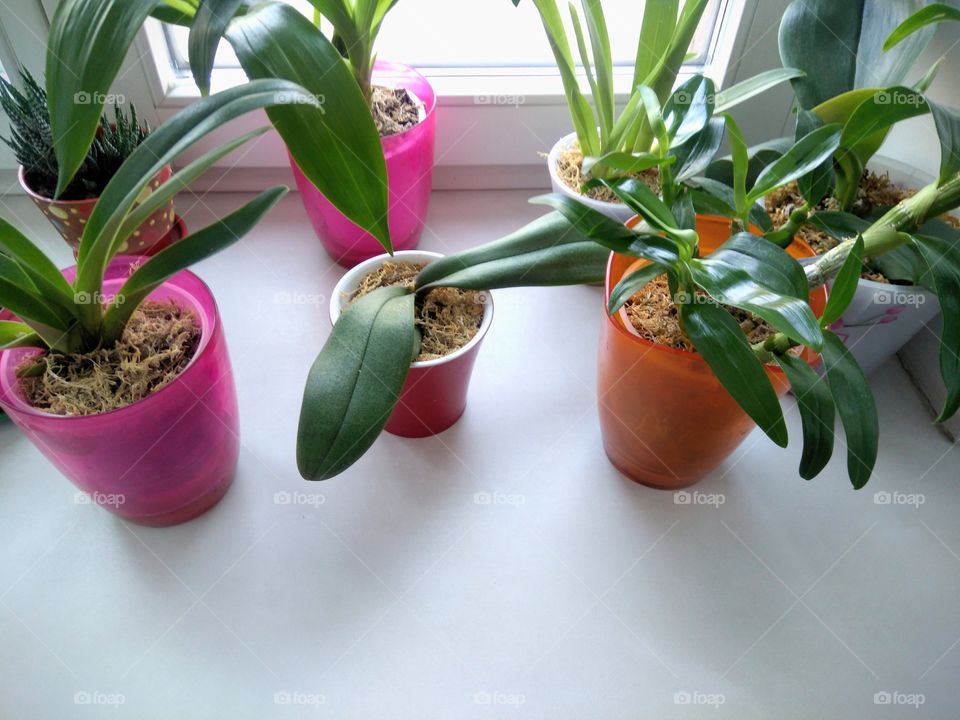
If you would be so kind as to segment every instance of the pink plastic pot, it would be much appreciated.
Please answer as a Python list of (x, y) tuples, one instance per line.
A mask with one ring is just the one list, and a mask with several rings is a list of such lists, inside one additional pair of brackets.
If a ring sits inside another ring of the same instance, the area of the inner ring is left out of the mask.
[[(465, 409), (469, 384), (474, 364), (482, 341), (492, 321), (493, 313), (492, 299), (486, 295), (484, 315), (478, 332), (469, 343), (457, 351), (439, 359), (412, 363), (397, 404), (387, 422), (384, 429), (395, 435), (414, 438), (435, 435), (451, 427), (462, 415)], [(358, 265), (345, 274), (335, 287), (330, 304), (331, 323), (336, 322), (348, 296), (356, 289), (362, 278), (391, 256), (383, 254)], [(422, 251), (403, 251), (394, 254), (396, 259), (407, 262), (428, 263), (443, 255)]]
[[(434, 92), (428, 81), (413, 69), (401, 64), (377, 61), (373, 73), (373, 84), (389, 87), (403, 87), (423, 103), (425, 116), (418, 125), (404, 132), (385, 137), (381, 140), (386, 161), (389, 191), (388, 225), (394, 250), (415, 249), (421, 235), (427, 213), (431, 188), (436, 126), (436, 101)], [(290, 162), (304, 207), (326, 251), (340, 264), (349, 267), (383, 253), (383, 248), (375, 238), (352, 222), (336, 209), (304, 175), (291, 156)]]
[[(54, 416), (31, 407), (20, 394), (14, 371), (26, 356), (37, 351), (30, 348), (0, 352), (0, 405), (50, 461), (95, 503), (127, 520), (150, 526), (173, 525), (192, 519), (215, 505), (226, 493), (232, 481), (239, 453), (238, 411), (233, 376), (217, 306), (208, 288), (196, 275), (183, 270), (149, 296), (154, 301), (172, 300), (196, 313), (202, 327), (201, 343), (191, 363), (171, 384), (133, 405), (98, 415), (74, 417)], [(116, 293), (128, 273), (133, 257), (115, 260), (108, 269), (103, 294)], [(63, 272), (72, 281), (74, 267)]]

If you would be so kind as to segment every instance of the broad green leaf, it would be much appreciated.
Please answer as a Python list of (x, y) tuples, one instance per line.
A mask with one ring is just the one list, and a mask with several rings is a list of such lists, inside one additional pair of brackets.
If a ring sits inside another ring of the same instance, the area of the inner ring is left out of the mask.
[(107, 311), (103, 324), (104, 343), (108, 345), (118, 340), (132, 313), (155, 289), (176, 273), (230, 246), (247, 234), (287, 191), (286, 187), (278, 186), (265, 191), (240, 208), (214, 223), (181, 239), (144, 262), (125, 282)]
[(695, 233), (697, 224), (696, 210), (694, 206), (693, 195), (692, 191), (688, 188), (681, 188), (674, 201), (671, 206), (671, 212), (677, 220), (678, 228)]
[[(463, 289), (484, 290), (512, 287), (527, 287), (583, 284), (603, 279), (610, 251), (595, 242), (585, 241), (558, 245), (472, 265), (444, 276), (427, 287), (435, 286), (454, 287)], [(425, 287), (419, 280), (418, 287)]]
[(716, 94), (714, 112), (718, 114), (723, 113), (781, 83), (785, 81), (803, 77), (805, 73), (801, 69), (785, 67), (765, 71), (723, 90)]
[(861, 489), (870, 478), (877, 458), (879, 429), (878, 419), (874, 399), (867, 380), (858, 364), (839, 337), (829, 331), (824, 331), (823, 359), (827, 382), (846, 435), (848, 475), (855, 489)]
[(824, 124), (833, 123), (845, 124), (853, 114), (857, 108), (883, 90), (883, 87), (868, 87), (848, 91), (829, 99), (809, 110), (815, 114)]
[(163, 0), (151, 13), (151, 17), (155, 18), (165, 23), (186, 27), (190, 27), (199, 5), (199, 0)]
[(803, 447), (799, 470), (800, 476), (808, 481), (819, 474), (829, 461), (833, 453), (835, 417), (836, 409), (827, 384), (802, 358), (788, 353), (775, 358), (790, 382), (792, 391), (797, 400), (801, 418), (803, 437)]
[(414, 322), (414, 295), (400, 287), (379, 288), (359, 299), (344, 310), (309, 373), (302, 403), (297, 442), (297, 464), (301, 475), (307, 480), (324, 480), (343, 472), (366, 452), (381, 432), (397, 402), (417, 345), (417, 334)]
[(748, 195), (750, 202), (758, 200), (768, 193), (794, 180), (798, 180), (809, 173), (815, 172), (830, 159), (839, 146), (841, 131), (840, 125), (831, 124), (821, 126), (805, 135), (780, 157), (765, 168), (759, 175)]
[(388, 198), (386, 167), (379, 135), (361, 90), (337, 51), (321, 32), (294, 8), (285, 4), (271, 3), (257, 8), (232, 21), (226, 35), (249, 78), (282, 78), (299, 84), (313, 95), (314, 103), (302, 103), (296, 95), (288, 103), (271, 107), (267, 113), (302, 171), (339, 211), (378, 239), (388, 252), (392, 251), (387, 224)]
[(674, 174), (674, 182), (681, 183), (697, 176), (706, 169), (717, 152), (722, 142), (725, 128), (725, 124), (722, 118), (711, 118), (705, 127), (698, 133), (681, 145), (671, 147), (671, 156), (677, 159)]
[(858, 235), (854, 245), (832, 283), (825, 308), (820, 320), (823, 326), (829, 326), (839, 319), (849, 305), (855, 294), (858, 286), (862, 270), (864, 241), (862, 235)]
[(676, 229), (677, 223), (670, 210), (649, 188), (646, 184), (633, 178), (619, 178), (611, 180), (597, 180), (595, 184), (600, 184), (614, 192), (621, 201), (646, 220), (650, 226), (659, 231), (668, 233)]
[[(535, 220), (511, 234), (495, 241), (437, 259), (427, 265), (419, 274), (416, 281), (417, 288), (421, 289), (428, 285), (444, 285), (446, 277), (496, 261), (507, 259), (543, 250), (587, 243), (597, 245), (581, 232), (559, 212), (551, 212)], [(609, 252), (603, 250), (603, 265), (593, 270), (598, 273), (587, 281), (602, 281), (605, 274), (605, 262)]]
[(838, 240), (853, 238), (863, 233), (871, 226), (870, 222), (850, 213), (838, 211), (819, 211), (809, 216), (807, 223), (828, 234)]
[(46, 68), (46, 82), (51, 129), (59, 171), (56, 195), (62, 193), (82, 164), (95, 137), (106, 98), (135, 37), (152, 11), (162, 4), (162, 0), (60, 0), (55, 8), (47, 41)]
[(626, 302), (652, 280), (667, 272), (667, 268), (656, 263), (650, 263), (626, 275), (619, 281), (610, 294), (607, 309), (608, 313), (612, 315), (618, 311)]
[(807, 301), (775, 292), (762, 284), (745, 270), (728, 264), (721, 259), (717, 259), (712, 256), (702, 259), (694, 259), (688, 265), (695, 283), (719, 303), (740, 308), (757, 315), (777, 330), (794, 340), (819, 351), (823, 342), (821, 329)]
[(941, 148), (941, 157), (940, 172), (938, 182), (942, 184), (950, 178), (960, 172), (960, 112), (953, 108), (947, 107), (935, 102), (928, 101), (929, 106), (934, 120)]
[(893, 51), (884, 53), (882, 45), (884, 40), (900, 23), (925, 4), (925, 0), (866, 1), (862, 0), (794, 0), (783, 15), (779, 33), (780, 56), (784, 65), (803, 70), (807, 76), (792, 80), (801, 108), (811, 109), (850, 90), (871, 87), (896, 85), (903, 82), (932, 35), (932, 29), (925, 29), (912, 35)]
[(806, 135), (781, 157), (762, 171), (747, 196), (748, 202), (754, 202), (773, 190), (816, 170), (823, 162), (832, 156), (839, 146), (841, 129), (838, 125), (830, 124), (817, 129)]
[(201, 0), (200, 4), (190, 29), (188, 40), (188, 54), (191, 71), (195, 82), (203, 95), (210, 94), (210, 81), (217, 49), (229, 23), (246, 0)]
[(711, 80), (699, 74), (689, 79), (673, 92), (664, 105), (662, 113), (666, 124), (671, 145), (681, 145), (700, 132), (712, 118), (714, 111), (715, 86)]
[(924, 286), (933, 289), (937, 296), (942, 316), (939, 359), (941, 375), (947, 390), (947, 399), (936, 421), (941, 422), (953, 416), (960, 407), (960, 251), (957, 246), (945, 240), (926, 235), (914, 236), (914, 245), (923, 261), (927, 272), (920, 279)]
[(754, 353), (739, 325), (729, 313), (712, 303), (682, 303), (680, 310), (686, 332), (696, 349), (703, 357), (724, 387), (740, 406), (777, 445), (786, 447), (788, 438), (786, 426), (779, 402), (766, 371)]
[(19, 322), (0, 320), (0, 350), (18, 347), (33, 346), (42, 346), (42, 341), (36, 333), (26, 324)]
[[(699, 177), (687, 182), (697, 190), (693, 193), (694, 207), (698, 213), (731, 218), (736, 218), (738, 214), (734, 207), (735, 200), (732, 188), (721, 182), (705, 177)], [(749, 213), (749, 221), (765, 232), (773, 230), (772, 221), (762, 205), (756, 203), (751, 205)]]
[(960, 21), (960, 9), (944, 3), (932, 3), (914, 13), (895, 28), (886, 39), (883, 46), (883, 51), (888, 51), (895, 46), (922, 28), (948, 21)]
[(883, 89), (861, 103), (854, 111), (844, 125), (840, 140), (840, 154), (847, 152), (856, 153), (861, 163), (865, 165), (881, 146), (891, 127), (899, 122), (928, 112), (928, 103), (922, 94), (904, 86), (895, 86)]
[(810, 291), (805, 273), (802, 266), (782, 249), (750, 233), (743, 232), (735, 234), (708, 256), (712, 262), (719, 262), (744, 271), (755, 278), (761, 278), (764, 285), (775, 292), (802, 300), (808, 300)]

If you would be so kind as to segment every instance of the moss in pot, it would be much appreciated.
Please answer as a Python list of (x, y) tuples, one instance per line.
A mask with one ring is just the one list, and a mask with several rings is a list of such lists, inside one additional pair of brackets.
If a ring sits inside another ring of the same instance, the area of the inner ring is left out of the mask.
[(260, 128), (202, 154), (141, 203), (136, 202), (155, 173), (209, 133), (250, 110), (290, 101), (311, 102), (311, 97), (300, 87), (284, 81), (257, 81), (201, 100), (169, 119), (139, 146), (110, 181), (85, 228), (77, 265), (61, 272), (31, 240), (6, 221), (0, 221), (0, 301), (11, 315), (0, 321), (0, 405), (46, 456), (82, 490), (94, 497), (124, 497), (123, 503), (106, 508), (125, 518), (148, 525), (170, 525), (190, 519), (215, 504), (229, 488), (239, 451), (236, 395), (217, 305), (207, 286), (185, 268), (240, 240), (287, 190), (281, 187), (270, 188), (234, 212), (147, 259), (116, 254), (144, 218), (208, 168), (268, 128)]

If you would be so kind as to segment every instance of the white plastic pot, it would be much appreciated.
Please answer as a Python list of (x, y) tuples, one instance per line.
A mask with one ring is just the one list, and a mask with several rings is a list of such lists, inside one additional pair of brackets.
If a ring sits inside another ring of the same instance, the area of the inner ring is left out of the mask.
[(563, 137), (554, 145), (549, 154), (547, 160), (553, 192), (561, 193), (621, 223), (626, 223), (635, 213), (624, 204), (600, 201), (589, 198), (568, 187), (560, 178), (557, 172), (557, 168), (560, 154), (576, 142), (577, 136), (575, 132)]
[[(939, 309), (936, 296), (922, 287), (887, 284), (861, 279), (854, 297), (845, 313), (832, 328), (843, 340), (867, 375), (872, 373), (901, 348), (928, 323), (938, 315)], [(930, 175), (890, 158), (873, 158), (868, 169), (878, 173), (887, 173), (893, 182), (908, 188), (921, 188), (934, 180)]]

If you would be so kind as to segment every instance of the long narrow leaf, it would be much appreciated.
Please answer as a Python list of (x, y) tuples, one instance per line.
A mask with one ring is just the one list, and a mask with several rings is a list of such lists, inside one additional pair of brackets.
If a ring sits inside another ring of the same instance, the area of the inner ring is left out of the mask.
[(846, 435), (848, 475), (855, 489), (861, 489), (870, 478), (877, 458), (879, 429), (878, 419), (874, 399), (867, 380), (858, 364), (839, 337), (829, 331), (824, 331), (824, 341), (823, 356), (826, 378)]
[(858, 236), (856, 241), (831, 286), (826, 306), (820, 320), (822, 325), (829, 326), (839, 319), (855, 295), (861, 274), (862, 268), (864, 241), (862, 236)]
[(830, 460), (833, 452), (835, 434), (834, 430), (836, 409), (827, 384), (804, 360), (791, 354), (777, 355), (776, 360), (787, 376), (800, 411), (803, 436), (803, 447), (799, 470), (801, 477), (809, 481), (819, 474)]
[(656, 263), (650, 263), (626, 275), (619, 281), (610, 294), (607, 310), (610, 315), (615, 313), (632, 297), (651, 281), (666, 272), (668, 268)]
[(708, 303), (691, 302), (681, 305), (681, 313), (686, 331), (697, 350), (712, 369), (723, 386), (740, 406), (778, 446), (787, 447), (787, 429), (777, 396), (764, 368), (754, 353), (739, 325), (725, 310)]
[(203, 95), (209, 94), (211, 76), (218, 47), (228, 25), (245, 0), (201, 0), (199, 7), (191, 26), (188, 41), (188, 54), (190, 67), (195, 82)]
[(948, 21), (960, 21), (960, 9), (944, 3), (933, 3), (924, 7), (902, 22), (886, 39), (883, 46), (883, 51), (888, 51), (922, 28)]
[(721, 91), (716, 95), (714, 112), (718, 114), (723, 113), (781, 83), (785, 81), (803, 77), (805, 74), (801, 69), (785, 67), (765, 71)]

